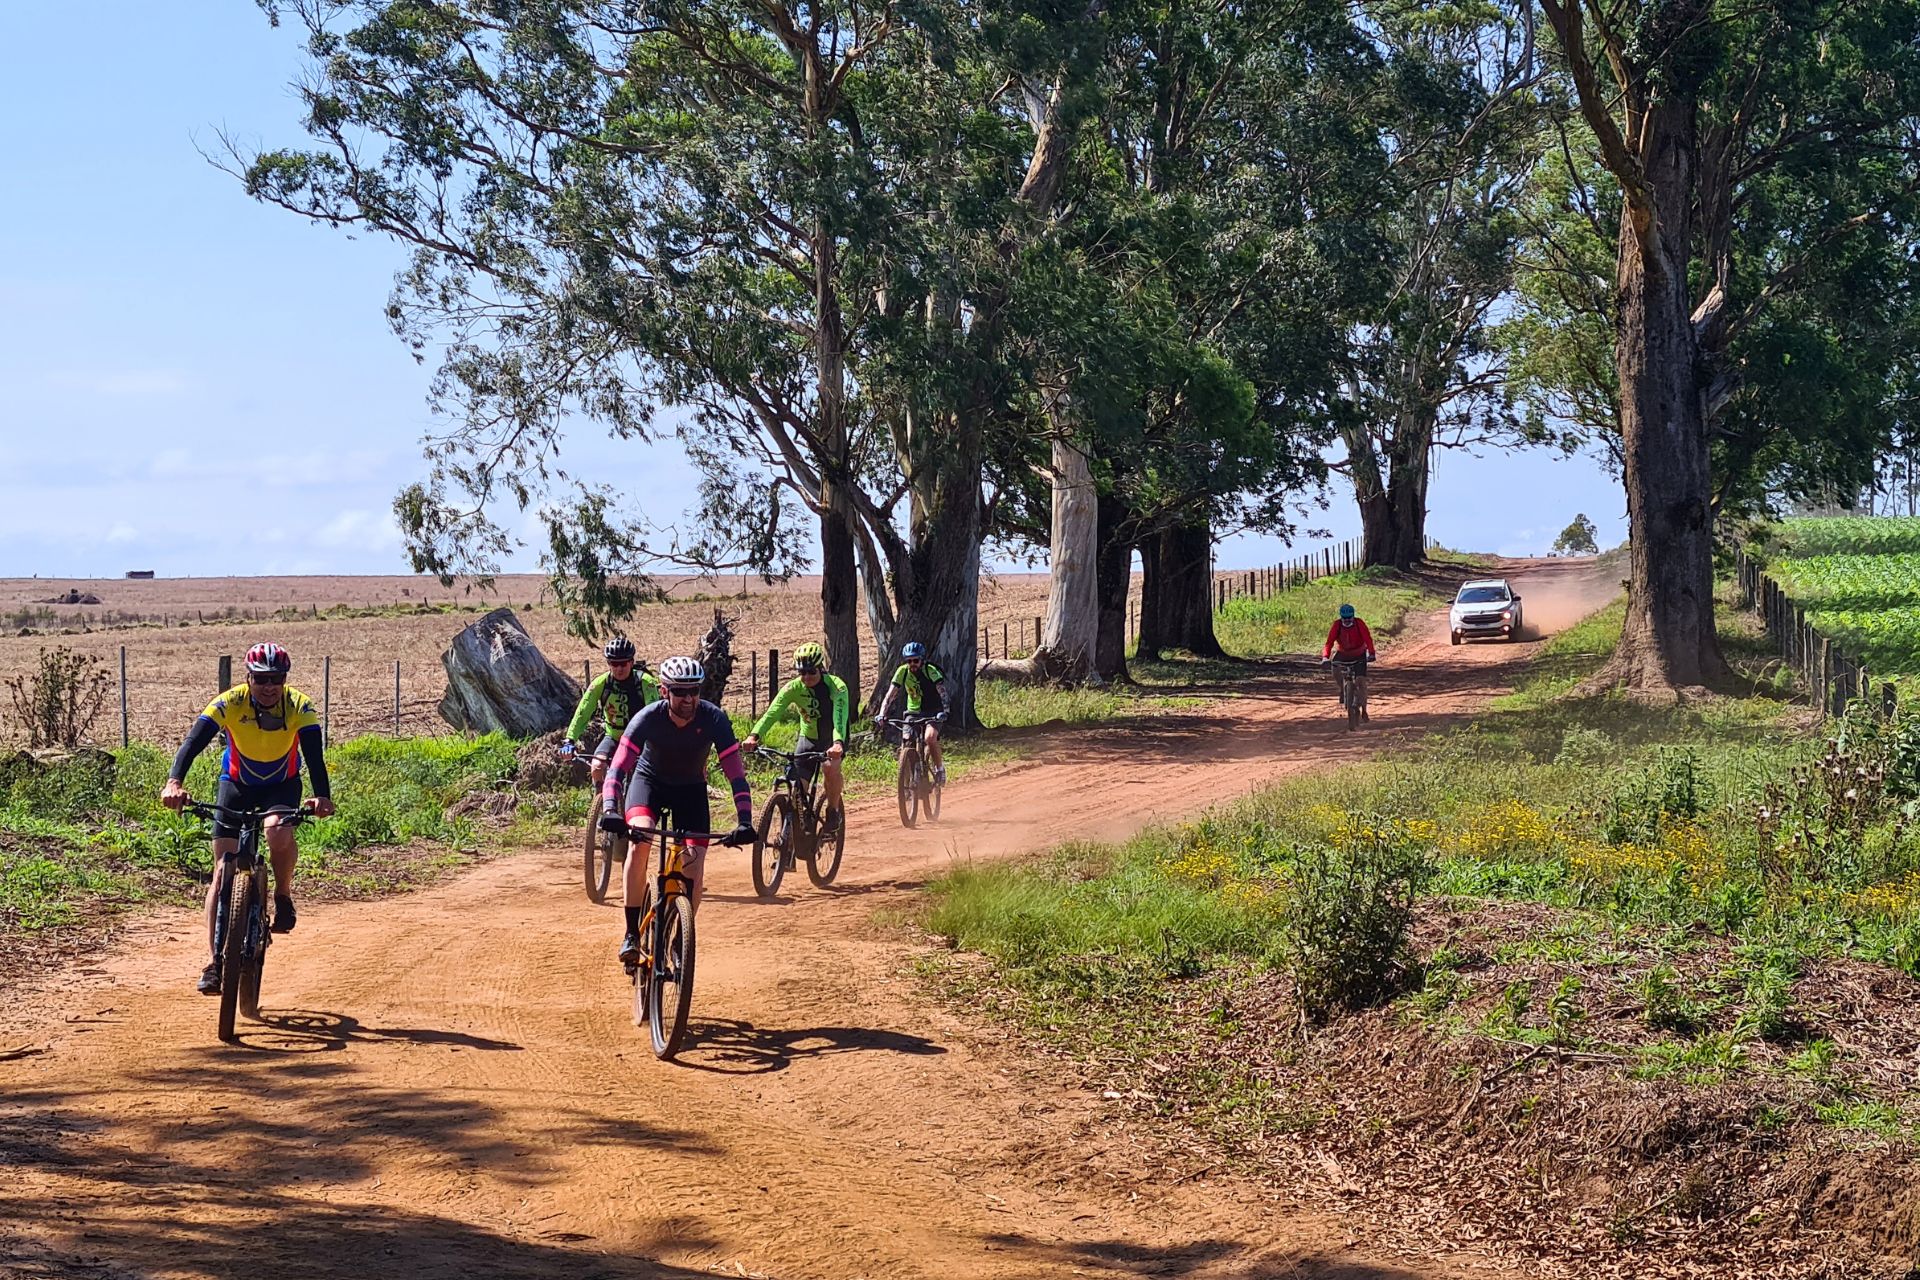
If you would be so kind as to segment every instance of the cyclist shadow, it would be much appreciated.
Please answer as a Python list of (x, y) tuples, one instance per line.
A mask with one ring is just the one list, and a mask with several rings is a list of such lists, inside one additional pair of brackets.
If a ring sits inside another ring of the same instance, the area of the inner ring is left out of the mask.
[(385, 1043), (400, 1042), (491, 1051), (521, 1051), (519, 1044), (456, 1032), (430, 1028), (368, 1028), (349, 1015), (325, 1011), (291, 1009), (287, 1010), (263, 1010), (259, 1024), (241, 1023), (235, 1046), (261, 1053), (292, 1054), (339, 1051), (354, 1043)]
[(692, 1019), (689, 1024), (691, 1044), (675, 1057), (676, 1064), (705, 1072), (740, 1075), (763, 1074), (784, 1070), (797, 1059), (856, 1052), (884, 1052), (918, 1056), (938, 1056), (949, 1051), (943, 1046), (921, 1036), (872, 1028), (822, 1027), (799, 1029), (760, 1028), (749, 1022), (731, 1019)]

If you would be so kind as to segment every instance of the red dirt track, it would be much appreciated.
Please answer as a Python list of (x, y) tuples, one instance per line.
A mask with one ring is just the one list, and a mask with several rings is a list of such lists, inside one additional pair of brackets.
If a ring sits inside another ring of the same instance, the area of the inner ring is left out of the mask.
[[(0, 1276), (325, 1277), (1034, 1277), (1166, 1275), (1381, 1280), (1521, 1274), (1485, 1257), (1422, 1255), (1418, 1240), (1359, 1242), (1350, 1224), (1134, 1135), (1112, 1105), (1038, 1077), (1010, 1050), (916, 997), (909, 947), (873, 913), (911, 909), (915, 887), (957, 858), (1015, 857), (1070, 837), (1118, 837), (1285, 775), (1362, 758), (1384, 742), (1455, 723), (1507, 688), (1534, 644), (1449, 646), (1443, 618), (1415, 618), (1374, 674), (1372, 732), (1346, 734), (1327, 678), (1303, 660), (1248, 682), (1239, 697), (1190, 713), (1049, 737), (1039, 758), (955, 783), (939, 825), (901, 831), (888, 800), (856, 807), (840, 884), (824, 892), (793, 876), (776, 903), (755, 901), (741, 854), (715, 850), (702, 914), (692, 1044), (676, 1065), (656, 1062), (630, 1019), (629, 987), (613, 961), (619, 911), (585, 902), (572, 848), (500, 859), (429, 892), (369, 903), (315, 904), (274, 948), (266, 979), (267, 1026), (248, 1024), (240, 1047), (216, 1042), (213, 1003), (193, 993), (204, 937), (191, 911), (153, 916), (98, 967), (13, 996), (0, 1011)], [(1535, 629), (1563, 627), (1613, 594), (1605, 573), (1584, 562), (1513, 565)]]

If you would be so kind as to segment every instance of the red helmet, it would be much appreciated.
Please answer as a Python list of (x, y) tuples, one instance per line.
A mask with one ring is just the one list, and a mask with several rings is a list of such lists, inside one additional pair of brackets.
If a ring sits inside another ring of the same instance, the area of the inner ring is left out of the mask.
[(246, 670), (255, 673), (287, 673), (291, 666), (291, 659), (287, 652), (277, 644), (266, 642), (251, 647), (246, 656)]

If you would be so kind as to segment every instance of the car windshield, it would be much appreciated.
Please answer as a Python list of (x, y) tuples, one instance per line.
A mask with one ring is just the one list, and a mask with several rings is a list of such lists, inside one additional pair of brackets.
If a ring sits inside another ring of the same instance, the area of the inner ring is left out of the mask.
[(1504, 588), (1494, 586), (1464, 587), (1457, 596), (1457, 603), (1469, 604), (1502, 603), (1508, 600), (1509, 596)]

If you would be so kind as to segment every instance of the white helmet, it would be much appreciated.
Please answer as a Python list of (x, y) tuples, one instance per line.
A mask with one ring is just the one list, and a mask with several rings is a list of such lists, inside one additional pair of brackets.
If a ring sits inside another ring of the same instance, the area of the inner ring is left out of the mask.
[(704, 669), (698, 660), (683, 655), (666, 658), (659, 666), (658, 675), (660, 684), (667, 688), (699, 688), (703, 686), (705, 677)]

